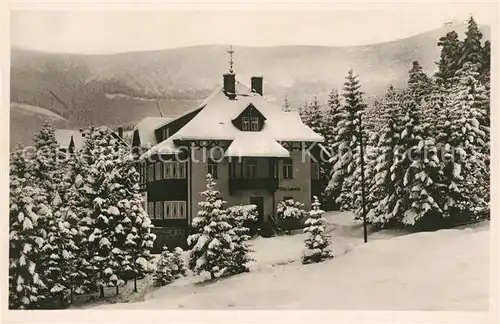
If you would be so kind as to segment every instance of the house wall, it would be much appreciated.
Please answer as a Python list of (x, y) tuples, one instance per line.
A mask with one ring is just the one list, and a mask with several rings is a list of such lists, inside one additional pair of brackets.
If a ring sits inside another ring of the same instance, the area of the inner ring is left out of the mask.
[[(273, 194), (266, 190), (237, 190), (230, 194), (229, 190), (230, 164), (227, 158), (218, 164), (218, 175), (216, 189), (220, 191), (228, 206), (240, 204), (250, 204), (250, 197), (263, 197), (264, 201), (264, 221), (267, 221), (267, 215), (275, 213), (277, 203), (287, 197), (293, 197), (294, 200), (304, 203), (306, 209), (310, 209), (311, 203), (311, 163), (308, 157), (302, 162), (302, 151), (292, 151), (291, 156), (293, 163), (293, 179), (283, 179), (283, 162), (279, 161), (278, 167), (279, 187), (277, 191)], [(192, 185), (191, 189), (192, 197), (191, 202), (192, 218), (197, 214), (198, 203), (204, 199), (200, 193), (206, 189), (206, 175), (208, 171), (208, 163), (202, 159), (203, 155), (202, 149), (197, 148), (193, 150), (192, 175)], [(257, 175), (264, 177), (269, 175), (269, 163), (265, 160), (259, 160)]]
[(290, 153), (293, 163), (293, 179), (283, 179), (283, 161), (279, 161), (278, 169), (279, 183), (279, 187), (275, 194), (275, 205), (286, 197), (293, 197), (294, 200), (303, 203), (306, 210), (309, 210), (311, 206), (311, 164), (310, 159), (306, 156), (302, 162), (302, 152), (298, 150)]
[[(268, 222), (268, 216), (275, 213), (277, 203), (287, 197), (291, 197), (295, 200), (303, 203), (307, 211), (311, 205), (311, 162), (307, 157), (302, 162), (302, 152), (298, 150), (290, 152), (293, 163), (293, 179), (283, 179), (283, 161), (279, 161), (278, 166), (279, 187), (275, 193), (265, 189), (243, 190), (235, 190), (231, 195), (229, 190), (230, 170), (229, 159), (225, 158), (218, 164), (218, 174), (216, 188), (227, 202), (226, 207), (237, 205), (249, 205), (251, 197), (263, 197), (263, 221)], [(158, 237), (155, 247), (156, 251), (160, 250), (162, 245), (186, 247), (185, 239), (175, 238), (169, 238), (172, 234), (173, 229), (182, 225), (185, 229), (185, 236), (189, 235), (189, 227), (198, 210), (198, 203), (204, 200), (201, 194), (206, 188), (206, 175), (208, 171), (208, 163), (203, 154), (207, 155), (205, 148), (193, 148), (187, 166), (187, 180), (181, 187), (173, 181), (162, 180), (147, 184), (147, 197), (151, 202), (156, 197), (166, 197), (172, 195), (187, 201), (188, 210), (187, 220), (181, 224), (177, 221), (162, 220), (161, 224), (154, 220), (156, 226), (154, 232)], [(258, 174), (263, 177), (269, 175), (269, 164), (265, 159), (263, 163), (258, 165)]]

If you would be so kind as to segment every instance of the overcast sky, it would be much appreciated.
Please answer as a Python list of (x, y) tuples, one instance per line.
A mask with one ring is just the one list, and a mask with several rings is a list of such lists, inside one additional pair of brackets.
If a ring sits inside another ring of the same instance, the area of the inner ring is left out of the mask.
[(343, 7), (329, 7), (324, 10), (250, 11), (213, 11), (167, 11), (163, 10), (151, 11), (125, 11), (121, 10), (107, 11), (26, 11), (16, 10), (11, 12), (11, 42), (13, 46), (53, 52), (90, 53), (106, 53), (158, 49), (210, 44), (226, 44), (256, 46), (295, 45), (316, 45), (339, 46), (358, 45), (388, 41), (406, 37), (440, 27), (444, 22), (455, 19), (461, 23), (472, 13), (479, 23), (492, 25), (496, 17), (496, 7), (491, 3), (449, 3), (440, 5), (433, 3), (419, 3), (410, 7), (396, 6), (372, 7), (358, 4), (354, 11)]

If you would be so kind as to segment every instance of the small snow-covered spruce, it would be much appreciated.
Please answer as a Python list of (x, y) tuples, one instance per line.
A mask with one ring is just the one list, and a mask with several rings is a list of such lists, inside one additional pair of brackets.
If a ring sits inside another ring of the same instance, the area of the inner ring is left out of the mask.
[(250, 238), (248, 224), (255, 221), (257, 218), (257, 214), (256, 205), (243, 205), (241, 206), (233, 206), (228, 208), (231, 224), (233, 226), (233, 230), (235, 234), (232, 241), (234, 245), (232, 257), (233, 257), (233, 261), (229, 270), (232, 274), (236, 274), (249, 271), (247, 263), (254, 260), (250, 256), (250, 247), (247, 242)]
[(46, 231), (42, 220), (47, 217), (51, 217), (51, 211), (47, 204), (46, 192), (30, 177), (29, 170), (32, 165), (25, 157), (22, 146), (18, 146), (11, 154), (10, 169), (9, 249), (9, 309), (26, 309), (37, 308), (48, 296), (49, 292), (45, 283), (44, 268), (41, 262), (44, 258), (43, 248), (46, 241)]
[(324, 212), (321, 208), (321, 204), (315, 195), (311, 210), (309, 213), (309, 218), (306, 220), (305, 225), (304, 232), (309, 234), (305, 241), (306, 249), (302, 258), (302, 262), (304, 264), (321, 262), (325, 260), (333, 257), (330, 247), (330, 242), (328, 236), (324, 233), (325, 229), (325, 220), (323, 217)]
[(300, 109), (300, 113), (301, 119), (305, 125), (311, 128), (315, 132), (324, 136), (326, 128), (323, 113), (320, 106), (316, 96), (311, 103), (306, 103), (303, 108)]
[(175, 248), (173, 252), (169, 251), (168, 247), (164, 246), (160, 257), (157, 263), (156, 268), (153, 279), (155, 286), (164, 286), (171, 283), (173, 281), (186, 275), (187, 270), (182, 259), (182, 251), (179, 247)]
[(282, 228), (284, 229), (286, 234), (291, 234), (291, 230), (296, 226), (301, 219), (305, 217), (306, 213), (304, 209), (304, 204), (301, 203), (292, 199), (288, 199), (278, 203), (277, 207), (277, 211), (276, 215), (281, 224)]
[(33, 162), (32, 174), (37, 180), (40, 186), (47, 191), (49, 201), (54, 200), (57, 189), (57, 185), (61, 182), (63, 171), (63, 164), (58, 162), (66, 157), (59, 149), (55, 136), (55, 130), (49, 122), (45, 122), (38, 133), (33, 137), (33, 142), (36, 153)]
[(229, 217), (228, 212), (225, 208), (226, 203), (222, 198), (220, 192), (215, 189), (216, 183), (211, 175), (208, 173), (206, 190), (200, 194), (206, 199), (198, 203), (198, 209), (197, 216), (192, 220), (193, 234), (188, 237), (187, 242), (190, 248), (189, 267), (195, 274), (200, 274), (204, 272), (209, 272), (211, 280), (229, 274), (227, 270), (231, 267), (233, 247), (232, 239), (235, 234), (229, 222)]

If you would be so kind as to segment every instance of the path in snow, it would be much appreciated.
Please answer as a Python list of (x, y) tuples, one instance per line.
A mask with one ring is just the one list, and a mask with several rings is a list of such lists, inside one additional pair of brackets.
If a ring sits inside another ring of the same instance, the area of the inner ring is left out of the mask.
[(488, 289), (489, 273), (489, 237), (488, 224), (474, 228), (445, 230), (405, 235), (388, 231), (375, 233), (370, 236), (368, 244), (362, 244), (362, 230), (358, 224), (352, 224), (346, 213), (330, 213), (326, 217), (330, 224), (333, 248), (337, 257), (321, 264), (303, 265), (299, 261), (303, 243), (303, 234), (265, 239), (252, 240), (256, 260), (250, 272), (211, 283), (196, 283), (200, 278), (187, 277), (146, 294), (144, 302), (100, 306), (99, 308), (120, 309), (307, 309), (360, 310), (487, 310), (489, 299)]

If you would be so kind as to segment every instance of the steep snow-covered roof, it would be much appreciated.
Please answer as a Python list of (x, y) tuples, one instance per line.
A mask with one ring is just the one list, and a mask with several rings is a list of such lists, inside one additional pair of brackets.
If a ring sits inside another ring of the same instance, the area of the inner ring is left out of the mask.
[(144, 159), (150, 156), (157, 154), (164, 154), (166, 155), (180, 153), (181, 151), (174, 143), (172, 137), (171, 137), (167, 139), (149, 149), (149, 150), (142, 155), (141, 155), (140, 159)]
[(69, 147), (71, 140), (72, 136), (75, 147), (75, 150), (80, 150), (83, 146), (84, 140), (82, 135), (80, 131), (79, 130), (63, 129), (56, 129), (55, 132), (55, 137), (58, 144), (60, 148), (66, 149), (69, 148)]
[(221, 89), (216, 90), (211, 96), (204, 101), (202, 110), (188, 123), (172, 136), (174, 139), (185, 140), (208, 139), (221, 140), (233, 140), (238, 136), (244, 132), (235, 127), (231, 121), (236, 117), (246, 108), (251, 104), (265, 116), (266, 120), (261, 131), (277, 141), (323, 141), (322, 137), (303, 124), (298, 113), (293, 111), (287, 112), (283, 111), (279, 106), (269, 103), (260, 95), (252, 92), (245, 86), (238, 82), (236, 84), (236, 99), (230, 100)]
[(141, 143), (141, 146), (149, 145), (153, 145), (157, 144), (157, 143), (154, 131), (158, 128), (174, 119), (174, 117), (146, 117), (139, 122), (133, 130), (138, 130)]
[(225, 157), (289, 157), (290, 153), (281, 145), (275, 140), (266, 134), (259, 132), (241, 132), (232, 142), (225, 153)]
[[(162, 147), (174, 151), (175, 145), (174, 140), (228, 140), (232, 141), (228, 154), (237, 154), (236, 151), (245, 149), (243, 154), (255, 154), (252, 156), (271, 156), (282, 157), (289, 156), (289, 152), (278, 143), (282, 141), (298, 141), (323, 142), (323, 137), (316, 133), (302, 122), (297, 111), (283, 111), (280, 106), (267, 102), (264, 97), (251, 91), (240, 82), (236, 82), (236, 97), (232, 100), (227, 97), (220, 87), (198, 106), (175, 118), (179, 118), (200, 109), (198, 114), (167, 140), (157, 145), (144, 154), (143, 157), (158, 151)], [(244, 111), (251, 103), (266, 119), (261, 131), (241, 131), (231, 122)], [(171, 120), (161, 125), (162, 126), (173, 121)]]

